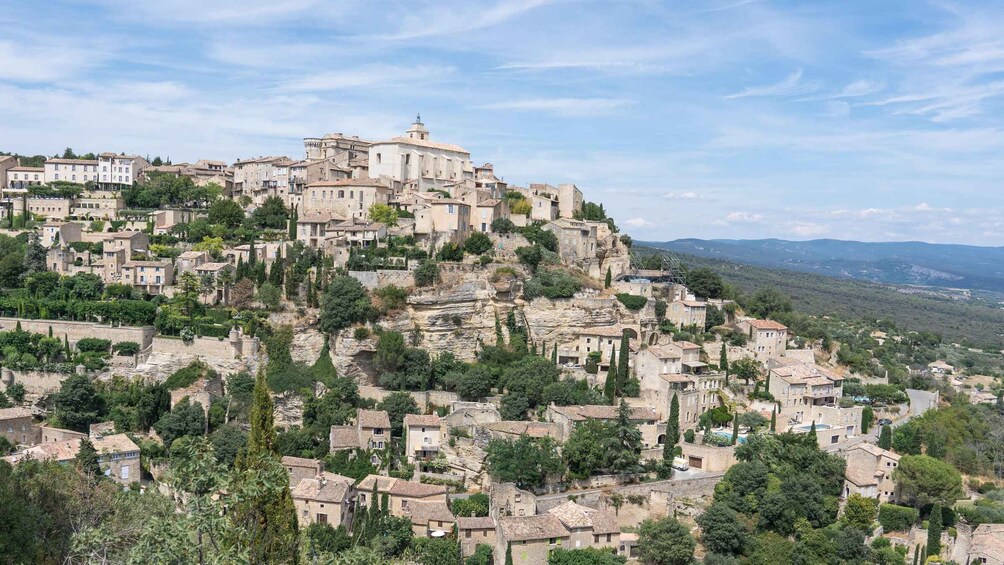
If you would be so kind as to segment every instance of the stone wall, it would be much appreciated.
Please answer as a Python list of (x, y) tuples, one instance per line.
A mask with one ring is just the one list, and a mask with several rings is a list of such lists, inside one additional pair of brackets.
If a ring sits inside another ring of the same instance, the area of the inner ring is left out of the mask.
[(404, 288), (414, 286), (414, 277), (411, 270), (378, 270), (376, 271), (349, 271), (348, 274), (357, 280), (366, 288), (371, 291), (375, 289), (384, 287), (392, 284)]
[(177, 338), (158, 336), (153, 339), (153, 352), (177, 355), (183, 355), (224, 359), (233, 359), (241, 354), (229, 340), (212, 337), (196, 337), (190, 343)]
[(14, 329), (19, 321), (23, 330), (36, 333), (47, 335), (51, 326), (53, 332), (53, 336), (62, 339), (65, 335), (72, 344), (83, 338), (96, 337), (108, 339), (114, 343), (124, 341), (132, 341), (140, 344), (141, 348), (147, 347), (151, 343), (156, 329), (152, 326), (121, 326), (117, 327), (89, 322), (81, 322), (54, 320), (37, 320), (0, 317), (0, 331), (9, 331)]
[[(409, 391), (409, 393), (415, 400), (421, 411), (426, 412), (430, 405), (438, 407), (450, 406), (451, 404), (459, 399), (456, 393), (438, 390), (431, 390), (429, 391)], [(380, 402), (387, 396), (395, 392), (378, 387), (364, 385), (359, 387), (359, 394), (361, 398), (371, 399)]]
[(13, 371), (3, 367), (0, 382), (0, 390), (6, 391), (7, 387), (14, 383), (19, 383), (23, 385), (28, 396), (42, 396), (59, 391), (62, 381), (70, 377), (73, 373), (34, 371)]

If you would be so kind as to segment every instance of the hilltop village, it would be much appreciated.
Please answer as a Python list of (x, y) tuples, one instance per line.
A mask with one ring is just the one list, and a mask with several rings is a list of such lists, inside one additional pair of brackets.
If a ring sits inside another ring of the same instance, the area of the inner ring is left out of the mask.
[[(941, 358), (924, 363), (896, 361), (902, 376), (851, 352), (896, 356), (936, 338), (886, 327), (842, 348), (820, 333), (785, 324), (792, 305), (770, 288), (742, 298), (711, 270), (689, 270), (667, 256), (639, 252), (606, 210), (572, 183), (511, 185), (491, 163), (477, 164), (463, 147), (437, 140), (419, 116), (401, 136), (378, 142), (338, 133), (304, 139), (302, 159), (278, 156), (186, 163), (113, 152), (55, 157), (0, 156), (0, 445), (5, 507), (32, 508), (11, 517), (23, 532), (3, 546), (15, 562), (281, 562), (454, 564), (775, 563), (1004, 563), (1004, 491), (995, 490), (1004, 474), (1004, 432), (994, 436), (1002, 405), (996, 379), (977, 383)], [(952, 410), (986, 419), (984, 435), (955, 441)], [(75, 513), (62, 517), (43, 500), (63, 500)]]

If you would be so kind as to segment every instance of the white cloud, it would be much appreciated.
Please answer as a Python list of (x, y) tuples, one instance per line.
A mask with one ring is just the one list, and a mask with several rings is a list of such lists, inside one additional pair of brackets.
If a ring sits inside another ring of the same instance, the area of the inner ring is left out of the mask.
[(426, 85), (442, 81), (455, 73), (454, 67), (426, 66), (400, 66), (380, 64), (375, 64), (334, 72), (307, 74), (301, 78), (284, 81), (278, 89), (285, 91), (298, 92), (344, 90), (411, 84), (419, 81)]
[(791, 233), (798, 237), (817, 237), (829, 233), (830, 229), (828, 226), (810, 222), (794, 222), (790, 227)]
[(493, 103), (479, 106), (486, 109), (506, 110), (545, 111), (568, 116), (585, 116), (609, 112), (632, 104), (632, 100), (624, 99), (596, 98), (534, 98)]
[(762, 214), (740, 211), (730, 213), (725, 217), (725, 221), (731, 223), (762, 223), (766, 219)]
[(403, 23), (396, 31), (385, 35), (378, 35), (377, 39), (394, 40), (408, 40), (466, 33), (496, 26), (522, 15), (554, 2), (556, 0), (502, 0), (486, 6), (475, 2), (456, 4), (452, 6), (438, 2), (429, 3), (424, 7), (409, 3), (407, 9), (395, 14), (396, 17), (401, 13), (405, 14), (403, 18), (396, 18)]
[(648, 221), (643, 218), (631, 218), (624, 221), (625, 225), (630, 227), (639, 228), (650, 227), (654, 225), (653, 223)]
[(667, 193), (664, 197), (671, 200), (703, 200), (708, 198), (704, 195), (694, 191), (686, 191), (684, 192), (678, 192), (680, 193), (673, 192)]
[(818, 83), (812, 82), (802, 82), (803, 69), (798, 69), (779, 82), (769, 85), (754, 87), (748, 87), (737, 93), (725, 96), (726, 99), (733, 99), (747, 97), (774, 96), (787, 96), (804, 94), (812, 92), (818, 89)]

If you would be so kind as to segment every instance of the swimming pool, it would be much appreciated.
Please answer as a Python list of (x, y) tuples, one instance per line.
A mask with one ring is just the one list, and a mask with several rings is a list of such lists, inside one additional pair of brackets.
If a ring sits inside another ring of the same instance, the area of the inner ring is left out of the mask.
[[(714, 431), (713, 434), (728, 440), (731, 441), (732, 436), (732, 432), (722, 431)], [(744, 435), (739, 435), (737, 441), (740, 445), (746, 443), (746, 439)]]

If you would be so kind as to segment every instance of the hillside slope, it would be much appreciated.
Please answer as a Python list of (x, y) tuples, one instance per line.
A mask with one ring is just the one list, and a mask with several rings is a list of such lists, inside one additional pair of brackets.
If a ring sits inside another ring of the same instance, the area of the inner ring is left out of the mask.
[(940, 333), (946, 340), (961, 341), (967, 339), (976, 344), (999, 348), (1003, 346), (1004, 312), (993, 301), (980, 298), (968, 300), (953, 300), (936, 297), (907, 294), (892, 286), (843, 278), (836, 278), (815, 274), (768, 268), (662, 250), (636, 244), (635, 250), (640, 253), (670, 253), (688, 268), (708, 267), (721, 274), (726, 281), (739, 287), (747, 293), (762, 287), (775, 287), (790, 296), (797, 310), (811, 315), (835, 315), (849, 320), (868, 319), (890, 319), (903, 329)]
[(1004, 248), (906, 242), (872, 243), (826, 239), (807, 241), (790, 241), (774, 239), (748, 240), (716, 240), (682, 239), (668, 242), (638, 242), (644, 245), (693, 255), (773, 268), (779, 268), (882, 283), (923, 285), (996, 291), (1004, 291)]

